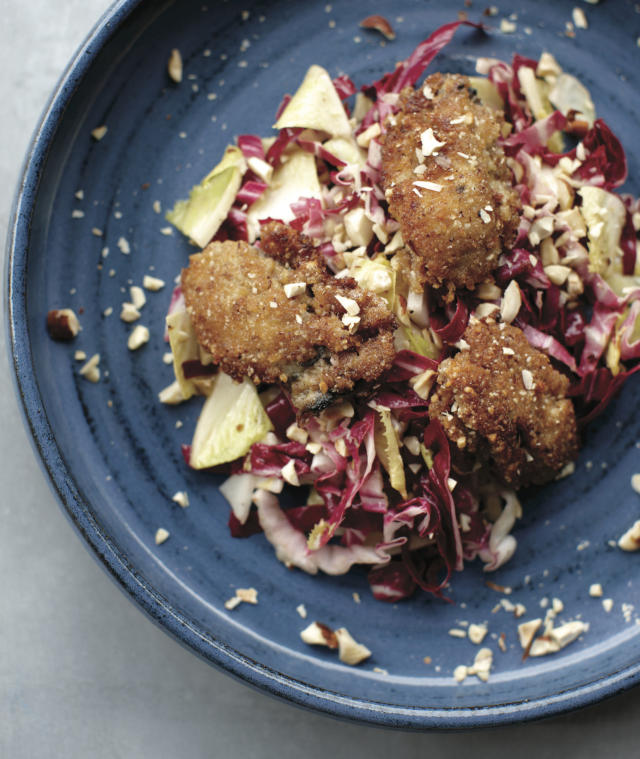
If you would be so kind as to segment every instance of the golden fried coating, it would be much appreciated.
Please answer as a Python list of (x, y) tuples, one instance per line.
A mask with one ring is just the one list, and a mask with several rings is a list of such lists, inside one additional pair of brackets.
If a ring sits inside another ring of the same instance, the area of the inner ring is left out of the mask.
[[(381, 296), (362, 290), (351, 277), (337, 280), (327, 271), (320, 254), (306, 237), (279, 223), (272, 223), (262, 228), (261, 251), (243, 242), (212, 242), (203, 252), (191, 256), (189, 267), (182, 272), (182, 285), (187, 309), (199, 342), (223, 370), (237, 380), (247, 375), (256, 382), (283, 383), (289, 385), (293, 404), (301, 411), (318, 411), (330, 403), (334, 395), (351, 391), (359, 380), (372, 384), (391, 364), (394, 358), (393, 335), (395, 320)], [(337, 296), (348, 299), (341, 303)]]
[(566, 396), (569, 384), (567, 378), (552, 367), (547, 356), (531, 346), (520, 329), (504, 323), (499, 324), (489, 319), (481, 321), (473, 319), (462, 336), (468, 347), (440, 364), (436, 388), (429, 407), (430, 418), (439, 420), (455, 451), (468, 452), (483, 461), (489, 461), (494, 473), (514, 488), (530, 484), (542, 484), (554, 478), (564, 466), (577, 456), (578, 442), (575, 414), (572, 402)]
[(513, 243), (519, 222), (519, 197), (512, 185), (511, 173), (497, 140), (505, 123), (501, 113), (480, 103), (472, 94), (467, 76), (437, 74), (428, 77), (422, 89), (402, 91), (400, 112), (388, 120), (382, 147), (382, 183), (392, 216), (400, 223), (404, 240), (415, 255), (412, 265), (422, 282), (437, 287), (472, 289), (496, 267), (500, 251)]

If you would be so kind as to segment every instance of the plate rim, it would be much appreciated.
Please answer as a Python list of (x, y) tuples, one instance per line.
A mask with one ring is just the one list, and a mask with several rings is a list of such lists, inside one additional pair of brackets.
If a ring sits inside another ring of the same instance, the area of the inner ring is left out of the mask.
[(533, 700), (515, 701), (490, 706), (438, 708), (410, 707), (367, 701), (317, 687), (284, 674), (250, 658), (223, 641), (213, 637), (168, 602), (132, 567), (113, 541), (93, 517), (90, 505), (82, 496), (56, 442), (55, 434), (49, 423), (35, 376), (26, 319), (26, 295), (25, 288), (31, 221), (44, 166), (62, 114), (74, 96), (77, 87), (105, 45), (126, 22), (131, 13), (147, 0), (116, 0), (102, 15), (70, 60), (55, 86), (39, 119), (23, 162), (14, 198), (7, 235), (4, 291), (7, 343), (13, 383), (22, 417), (34, 452), (60, 507), (93, 557), (116, 584), (151, 620), (179, 643), (206, 661), (245, 683), (291, 704), (362, 724), (416, 730), (448, 730), (498, 726), (557, 716), (619, 694), (640, 682), (640, 662), (576, 687)]

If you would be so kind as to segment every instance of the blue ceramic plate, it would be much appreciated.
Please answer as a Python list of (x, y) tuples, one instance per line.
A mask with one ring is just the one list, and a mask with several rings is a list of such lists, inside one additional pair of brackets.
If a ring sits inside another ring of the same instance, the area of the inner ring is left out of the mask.
[[(347, 71), (358, 84), (372, 80), (407, 55), (420, 40), (456, 15), (447, 2), (379, 0), (374, 10), (391, 18), (398, 35), (392, 44), (358, 26), (373, 9), (369, 2), (291, 4), (277, 0), (237, 3), (198, 0), (117, 2), (76, 56), (50, 102), (30, 152), (17, 201), (8, 272), (11, 341), (18, 388), (35, 444), (68, 516), (112, 576), (142, 609), (194, 652), (246, 682), (301, 705), (346, 718), (387, 726), (461, 728), (543, 717), (593, 702), (636, 683), (640, 675), (640, 583), (637, 579), (638, 556), (625, 554), (611, 544), (640, 514), (640, 501), (628, 482), (640, 465), (640, 381), (630, 382), (605, 418), (590, 430), (574, 476), (524, 497), (526, 515), (517, 528), (518, 553), (492, 580), (513, 589), (509, 600), (525, 604), (528, 618), (542, 615), (545, 599), (560, 598), (565, 605), (561, 618), (589, 621), (589, 633), (556, 655), (523, 662), (513, 614), (493, 610), (502, 595), (484, 585), (487, 578), (475, 564), (453, 580), (452, 605), (422, 595), (395, 607), (373, 600), (362, 572), (339, 578), (311, 577), (280, 565), (262, 535), (235, 541), (227, 531), (228, 508), (213, 476), (187, 470), (179, 446), (189, 442), (199, 403), (172, 408), (159, 405), (156, 393), (171, 381), (171, 368), (163, 364), (162, 326), (172, 282), (191, 250), (184, 238), (161, 234), (167, 222), (153, 210), (155, 200), (166, 210), (211, 168), (232, 136), (245, 132), (268, 133), (282, 93), (295, 89), (309, 64), (322, 63), (333, 75)], [(536, 58), (545, 48), (588, 86), (600, 111), (627, 146), (630, 168), (629, 191), (640, 191), (640, 161), (637, 126), (640, 121), (640, 18), (631, 1), (584, 5), (590, 25), (572, 38), (564, 34), (573, 3), (502, 2), (495, 23), (517, 9), (516, 32), (483, 34), (463, 27), (430, 69), (471, 72), (477, 54), (509, 58), (516, 51)], [(330, 650), (309, 648), (299, 638), (300, 629), (312, 619), (347, 628), (374, 656), (356, 669), (341, 664)], [(133, 355), (126, 348), (128, 328), (117, 316), (130, 284), (139, 284), (147, 272), (169, 282), (164, 291), (148, 294), (141, 321), (151, 329), (151, 342)], [(473, 677), (458, 685), (451, 676), (457, 663), (470, 664), (478, 649), (469, 641), (450, 637), (447, 630), (471, 622), (487, 622), (495, 666), (487, 684)], [(81, 316), (83, 331), (71, 346), (51, 342), (43, 328), (47, 309), (70, 306)], [(76, 349), (101, 356), (102, 381), (95, 385), (79, 377)], [(259, 604), (227, 611), (223, 604), (239, 586), (259, 589)], [(171, 48), (181, 49), (186, 76), (179, 87), (167, 80), (166, 63)], [(608, 614), (587, 589), (599, 581), (614, 605)], [(191, 507), (181, 510), (170, 498), (178, 489), (189, 492)], [(160, 547), (153, 542), (157, 527), (167, 528), (172, 536)], [(89, 135), (100, 124), (109, 128), (101, 142)], [(309, 613), (306, 623), (295, 610), (302, 601)], [(497, 637), (504, 632), (507, 652), (499, 651)], [(469, 16), (481, 17), (474, 3)]]

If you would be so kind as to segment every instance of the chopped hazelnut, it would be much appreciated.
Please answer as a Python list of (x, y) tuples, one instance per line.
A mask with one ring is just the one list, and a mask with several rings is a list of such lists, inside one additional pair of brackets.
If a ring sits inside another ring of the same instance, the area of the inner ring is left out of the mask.
[(61, 309), (53, 309), (48, 312), (46, 325), (49, 334), (52, 339), (60, 341), (66, 341), (71, 340), (76, 337), (81, 328), (78, 318), (72, 309), (66, 308)]
[(174, 48), (171, 52), (169, 59), (167, 68), (170, 79), (177, 83), (181, 83), (183, 76), (183, 64), (181, 55), (179, 50)]

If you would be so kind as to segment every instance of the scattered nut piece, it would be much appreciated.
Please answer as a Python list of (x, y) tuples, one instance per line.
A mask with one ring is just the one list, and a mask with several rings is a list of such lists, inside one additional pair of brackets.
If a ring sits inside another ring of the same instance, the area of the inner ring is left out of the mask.
[(357, 316), (360, 312), (360, 307), (358, 303), (353, 299), (340, 295), (336, 295), (335, 298), (345, 310), (347, 314), (351, 316)]
[(467, 634), (465, 630), (458, 628), (452, 628), (448, 630), (448, 634), (452, 637), (461, 638), (466, 638)]
[(572, 19), (574, 24), (576, 28), (584, 29), (588, 29), (588, 24), (586, 16), (583, 10), (578, 7), (574, 7), (572, 13)]
[(640, 473), (637, 473), (631, 476), (631, 486), (632, 488), (635, 492), (640, 494)]
[(468, 671), (467, 667), (464, 665), (458, 665), (454, 670), (454, 679), (458, 682), (462, 682), (467, 677)]
[(468, 629), (468, 637), (473, 643), (478, 645), (481, 644), (486, 635), (488, 631), (486, 624), (477, 624), (471, 623)]
[(493, 659), (493, 654), (491, 649), (483, 648), (478, 651), (475, 657), (473, 664), (469, 666), (460, 665), (454, 669), (454, 677), (457, 682), (462, 682), (468, 675), (476, 675), (480, 680), (484, 682), (488, 681)]
[(80, 368), (79, 373), (86, 379), (94, 383), (100, 382), (100, 371), (99, 366), (100, 358), (100, 354), (95, 354)]
[(338, 641), (339, 651), (339, 659), (343, 662), (352, 666), (358, 664), (371, 656), (371, 651), (365, 646), (356, 642), (346, 628), (338, 628), (335, 632)]
[(323, 623), (317, 622), (312, 622), (308, 627), (301, 631), (300, 636), (305, 643), (312, 645), (325, 645), (332, 649), (338, 649), (338, 640), (333, 630)]
[(550, 264), (543, 269), (545, 273), (552, 283), (558, 286), (562, 286), (565, 282), (571, 272), (570, 268), (566, 266), (558, 264)]
[(183, 508), (189, 507), (189, 501), (188, 494), (184, 491), (178, 491), (173, 495), (172, 500), (173, 501)]
[(503, 322), (511, 323), (516, 317), (521, 307), (522, 302), (520, 289), (516, 280), (512, 280), (504, 291), (504, 295), (501, 302), (500, 311), (501, 318)]
[(156, 545), (160, 545), (166, 541), (170, 537), (170, 533), (164, 528), (158, 528), (155, 534), (155, 541)]
[(517, 630), (521, 647), (526, 651), (528, 651), (538, 630), (542, 624), (542, 619), (538, 618), (519, 624)]
[(148, 290), (155, 292), (160, 290), (165, 286), (165, 282), (162, 279), (154, 277), (150, 275), (145, 275), (143, 278), (143, 287)]
[(306, 282), (292, 282), (284, 285), (284, 291), (287, 298), (292, 298), (305, 292), (306, 288)]
[(618, 546), (625, 551), (635, 551), (640, 549), (640, 520), (638, 520), (622, 535), (618, 541)]
[(86, 353), (82, 350), (76, 350), (74, 354), (74, 359), (77, 361), (84, 361), (86, 358)]
[(131, 323), (135, 321), (140, 318), (140, 312), (133, 304), (128, 302), (124, 302), (121, 307), (120, 318), (123, 321), (127, 323)]
[(179, 49), (173, 48), (168, 61), (167, 71), (168, 69), (168, 74), (172, 81), (179, 83), (182, 81), (183, 75), (183, 64), (181, 55)]
[(117, 241), (117, 246), (123, 255), (128, 255), (131, 249), (129, 242), (125, 238), (121, 236)]
[(224, 605), (227, 610), (232, 610), (237, 607), (241, 603), (249, 603), (255, 605), (258, 603), (258, 591), (254, 588), (242, 589), (244, 588), (237, 588), (234, 596), (226, 601), (225, 601)]
[(249, 603), (255, 605), (258, 603), (258, 591), (254, 588), (238, 588), (236, 591), (236, 595), (242, 602)]
[(76, 337), (81, 328), (78, 318), (72, 309), (68, 308), (50, 310), (47, 315), (46, 327), (50, 337), (55, 340), (60, 341), (69, 341)]
[(290, 459), (281, 469), (281, 475), (284, 481), (296, 487), (298, 487), (300, 484), (299, 478), (295, 468), (295, 463), (294, 459)]
[(601, 583), (592, 583), (589, 588), (589, 595), (595, 598), (602, 597), (603, 593), (603, 589)]
[(99, 141), (103, 139), (107, 132), (109, 128), (105, 125), (95, 128), (91, 131), (91, 135), (94, 140)]
[(474, 315), (479, 319), (491, 316), (495, 316), (495, 312), (499, 310), (498, 306), (492, 303), (481, 303), (475, 308)]
[(367, 17), (360, 22), (361, 28), (370, 29), (380, 32), (386, 39), (391, 40), (395, 39), (395, 33), (389, 21), (384, 17), (380, 15), (373, 15)]
[(138, 286), (130, 286), (130, 293), (131, 301), (136, 309), (140, 310), (145, 305), (146, 301), (146, 296), (143, 289)]
[(306, 619), (307, 615), (307, 611), (305, 606), (303, 605), (305, 604), (299, 604), (296, 608), (297, 613), (298, 613), (301, 618)]
[(506, 595), (510, 595), (512, 592), (512, 588), (508, 586), (503, 586), (493, 582), (494, 581), (485, 581), (485, 585), (496, 592), (503, 593)]
[(150, 334), (148, 328), (142, 325), (137, 325), (130, 334), (127, 343), (127, 347), (132, 351), (137, 350), (149, 341)]
[(361, 320), (360, 316), (353, 316), (349, 314), (344, 314), (341, 320), (344, 325), (347, 329), (350, 334), (354, 334), (358, 329)]
[(364, 149), (368, 149), (369, 145), (373, 139), (378, 137), (381, 133), (381, 128), (379, 122), (374, 122), (374, 123), (358, 135), (356, 139), (357, 144)]
[(575, 620), (564, 624), (557, 628), (553, 628), (546, 634), (533, 641), (528, 654), (535, 657), (554, 653), (565, 647), (574, 641), (582, 634), (588, 631), (590, 625), (579, 620)]
[(423, 131), (420, 136), (421, 142), (421, 152), (424, 157), (428, 157), (433, 155), (437, 155), (438, 149), (446, 144), (444, 141), (439, 141), (437, 137), (435, 136), (431, 127), (430, 127)]
[(534, 389), (535, 385), (531, 371), (527, 369), (523, 369), (521, 373), (522, 375), (522, 379), (524, 388), (529, 391)]
[(505, 18), (502, 18), (500, 24), (500, 31), (506, 34), (514, 33), (517, 27), (515, 23), (512, 22)]
[(613, 608), (614, 604), (613, 599), (609, 598), (606, 598), (602, 600), (602, 605), (605, 611), (605, 612), (609, 613)]

